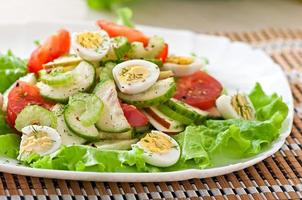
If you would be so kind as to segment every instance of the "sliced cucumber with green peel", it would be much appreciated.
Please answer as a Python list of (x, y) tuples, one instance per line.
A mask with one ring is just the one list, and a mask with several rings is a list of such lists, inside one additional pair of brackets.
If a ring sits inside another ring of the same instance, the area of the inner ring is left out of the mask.
[(54, 128), (56, 128), (57, 124), (57, 120), (55, 115), (50, 111), (40, 106), (36, 105), (28, 105), (30, 106), (26, 106), (18, 115), (15, 122), (15, 128), (19, 131), (23, 130), (21, 129), (23, 128), (30, 125), (37, 125), (46, 126)]
[(116, 37), (112, 38), (112, 46), (114, 50), (117, 60), (118, 59), (124, 58), (124, 57), (129, 50), (130, 48), (130, 43), (129, 43), (127, 38), (125, 37)]
[(133, 130), (131, 129), (129, 130), (124, 132), (116, 133), (112, 132), (108, 132), (100, 131), (99, 133), (100, 139), (107, 140), (127, 140), (135, 138), (133, 136)]
[(163, 116), (162, 114), (160, 115), (164, 118), (166, 118), (166, 122), (170, 123), (171, 125), (168, 127), (161, 122), (158, 122), (160, 121), (150, 114), (144, 111), (143, 112), (149, 120), (149, 121), (155, 129), (159, 130), (160, 131), (167, 133), (175, 134), (180, 132), (184, 130), (184, 126), (179, 123), (179, 122), (167, 117), (168, 116)]
[(102, 113), (104, 107), (102, 102), (97, 96), (93, 94), (81, 93), (77, 93), (69, 98), (69, 105), (76, 104), (78, 101), (83, 102), (84, 102), (85, 108), (85, 112), (81, 115), (79, 119), (83, 126), (90, 126), (95, 124), (99, 119)]
[(134, 127), (133, 128), (135, 134), (139, 134), (148, 132), (150, 129), (150, 124), (148, 124), (144, 126)]
[(104, 150), (129, 150), (131, 149), (131, 145), (136, 143), (137, 141), (138, 143), (138, 139), (133, 139), (129, 140), (103, 140), (93, 144), (96, 148)]
[(54, 86), (40, 82), (37, 83), (37, 87), (39, 88), (41, 95), (47, 99), (53, 100), (53, 101), (65, 103), (67, 102), (69, 97), (78, 92), (82, 92), (87, 91), (94, 85), (95, 81), (95, 69), (92, 65), (85, 61), (82, 61), (80, 64), (71, 71), (73, 75), (73, 81), (66, 85), (62, 86)]
[(63, 145), (80, 145), (85, 143), (86, 141), (84, 138), (80, 137), (72, 132), (67, 126), (64, 118), (64, 114), (65, 106), (61, 104), (57, 104), (52, 108), (52, 112), (54, 113), (57, 118), (57, 125), (56, 129), (61, 137), (61, 141)]
[(119, 100), (117, 96), (117, 93), (115, 84), (113, 80), (108, 79), (100, 82), (96, 87), (93, 93), (103, 101), (104, 107), (103, 113), (99, 119), (96, 124), (99, 130), (107, 132), (114, 132), (118, 133), (120, 132), (124, 132), (130, 129), (131, 128), (127, 120), (124, 115), (123, 111), (120, 105)]
[(65, 70), (61, 67), (60, 67), (52, 69), (49, 73), (45, 70), (43, 70), (39, 71), (40, 80), (44, 83), (53, 86), (58, 86), (70, 84), (73, 80), (74, 77), (73, 76), (72, 71), (63, 71)]
[(118, 94), (121, 99), (126, 102), (140, 108), (148, 107), (161, 104), (162, 103), (170, 99), (173, 95), (176, 90), (176, 85), (173, 77), (161, 80), (157, 81), (154, 85), (147, 90), (143, 92), (136, 94), (132, 95), (119, 92)]
[(194, 122), (195, 121), (191, 119), (184, 116), (173, 110), (167, 106), (163, 104), (160, 105), (156, 107), (159, 111), (173, 119), (178, 121), (186, 125), (193, 124)]
[(116, 65), (115, 63), (111, 62), (107, 62), (104, 67), (102, 67), (100, 71), (100, 75), (99, 76), (101, 81), (104, 80), (109, 79), (113, 80), (113, 77), (112, 70)]
[(85, 106), (85, 102), (77, 101), (70, 105), (68, 105), (64, 112), (64, 118), (67, 125), (69, 129), (79, 136), (89, 141), (97, 141), (101, 138), (99, 138), (99, 133), (97, 129), (94, 125), (89, 126), (85, 126), (81, 123), (80, 118), (86, 110)]
[(143, 43), (139, 42), (133, 42), (131, 43), (131, 47), (128, 53), (127, 54), (128, 58), (133, 59), (153, 59), (157, 57), (163, 49), (165, 45), (164, 39), (158, 36), (152, 36), (149, 40), (148, 46), (146, 47), (144, 47)]
[(166, 105), (173, 110), (178, 113), (190, 119), (194, 120), (195, 123), (200, 123), (204, 121), (207, 117), (208, 116), (208, 112), (207, 112), (191, 106), (183, 102), (173, 98), (171, 98), (171, 99), (164, 103)]

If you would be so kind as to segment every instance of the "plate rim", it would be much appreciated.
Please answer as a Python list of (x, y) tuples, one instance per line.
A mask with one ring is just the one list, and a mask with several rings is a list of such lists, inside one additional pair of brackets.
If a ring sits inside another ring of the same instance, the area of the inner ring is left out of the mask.
[[(2, 163), (0, 165), (0, 171), (3, 172), (37, 177), (54, 178), (71, 180), (94, 181), (107, 181), (130, 182), (152, 182), (175, 181), (185, 180), (193, 178), (203, 178), (217, 176), (240, 170), (251, 166), (258, 163), (277, 152), (285, 142), (286, 138), (290, 135), (293, 124), (294, 113), (293, 98), (289, 83), (284, 72), (279, 64), (273, 61), (270, 56), (263, 51), (264, 50), (258, 49), (263, 52), (282, 72), (282, 75), (287, 84), (286, 86), (290, 93), (290, 103), (289, 107), (290, 109), (287, 117), (288, 127), (272, 144), (271, 148), (257, 155), (257, 157), (252, 157), (246, 161), (212, 168), (202, 169), (190, 169), (168, 172), (149, 172), (136, 173), (130, 172), (126, 173), (116, 172), (84, 172), (63, 170), (43, 169), (32, 168), (20, 165), (20, 166)], [(86, 25), (92, 21), (88, 20), (79, 20), (75, 21), (67, 20), (29, 20), (25, 19), (20, 21), (12, 20), (4, 22), (0, 20), (0, 26), (14, 26), (39, 23), (44, 23), (74, 25)], [(209, 36), (215, 38), (225, 39), (230, 41), (230, 45), (235, 42), (237, 43), (241, 43), (250, 47), (251, 45), (243, 42), (233, 41), (226, 37), (199, 33), (199, 32), (182, 29), (175, 29), (153, 26), (139, 25), (138, 28), (148, 28), (190, 33), (193, 37), (204, 36)]]

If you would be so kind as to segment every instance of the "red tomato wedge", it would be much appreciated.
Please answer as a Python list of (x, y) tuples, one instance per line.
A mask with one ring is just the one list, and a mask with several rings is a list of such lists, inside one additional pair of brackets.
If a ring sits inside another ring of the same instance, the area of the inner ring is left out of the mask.
[(148, 45), (149, 39), (145, 34), (140, 31), (133, 28), (127, 27), (128, 26), (119, 25), (115, 23), (105, 20), (98, 20), (97, 23), (98, 26), (102, 29), (106, 31), (109, 35), (111, 37), (123, 36), (128, 38), (129, 42), (133, 42), (138, 41), (136, 42), (141, 42), (146, 46)]
[(33, 51), (28, 62), (28, 71), (31, 72), (36, 73), (40, 70), (43, 69), (42, 65), (51, 61), (65, 54), (69, 53), (71, 40), (69, 32), (66, 30), (63, 29), (59, 30), (48, 38), (43, 44)]
[(121, 104), (124, 114), (129, 124), (133, 127), (138, 127), (147, 125), (149, 121), (148, 120), (148, 119), (142, 112), (138, 110), (135, 106), (126, 104), (122, 103), (124, 104)]
[(169, 48), (167, 43), (165, 43), (165, 45), (163, 49), (159, 55), (158, 54), (158, 59), (160, 59), (164, 64), (168, 56), (168, 52), (170, 52), (168, 50)]
[(214, 106), (215, 104), (216, 99), (218, 98), (222, 91), (222, 85), (214, 78), (205, 72), (199, 71), (191, 75), (182, 77), (177, 80), (177, 89), (175, 94), (174, 97), (175, 98), (184, 102), (190, 105), (197, 107), (201, 109), (208, 109)]
[(39, 105), (48, 109), (50, 109), (53, 105), (52, 103), (45, 101), (41, 95), (40, 96), (39, 90), (36, 86), (28, 84), (28, 83), (20, 81), (19, 80), (15, 87), (11, 90), (8, 96), (8, 100), (7, 113), (6, 119), (9, 125), (11, 125), (13, 128), (18, 114), (28, 105)]

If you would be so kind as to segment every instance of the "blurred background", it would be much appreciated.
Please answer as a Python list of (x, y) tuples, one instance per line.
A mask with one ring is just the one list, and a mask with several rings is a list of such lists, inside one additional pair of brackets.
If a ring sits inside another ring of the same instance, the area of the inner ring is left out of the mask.
[(206, 32), (211, 31), (225, 31), (254, 30), (266, 27), (289, 28), (302, 28), (302, 1), (296, 0), (22, 0), (0, 0), (0, 21), (37, 20), (89, 20), (94, 21), (101, 18), (113, 19), (115, 16), (114, 10), (119, 7), (126, 6), (132, 9), (134, 13), (134, 22), (142, 24), (174, 28), (187, 29)]

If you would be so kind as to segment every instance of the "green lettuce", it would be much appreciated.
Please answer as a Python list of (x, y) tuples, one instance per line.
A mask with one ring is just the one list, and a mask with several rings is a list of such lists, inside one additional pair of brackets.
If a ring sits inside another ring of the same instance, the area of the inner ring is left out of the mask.
[(3, 111), (2, 111), (0, 107), (0, 135), (1, 135), (13, 132), (13, 131), (7, 124), (5, 119), (5, 115)]
[(0, 54), (0, 93), (2, 93), (6, 91), (17, 79), (23, 76), (27, 73), (26, 62), (23, 60), (13, 55), (14, 54), (10, 51), (9, 51), (5, 54)]
[(34, 154), (24, 158), (22, 162), (32, 167), (37, 168), (53, 169), (62, 170), (84, 171), (105, 172), (127, 172), (144, 171), (148, 170), (142, 157), (143, 152), (141, 149), (135, 148), (130, 151), (122, 151), (100, 150), (99, 149), (86, 146), (62, 146), (58, 151), (53, 154), (46, 156), (41, 156)]
[(118, 17), (117, 20), (117, 24), (123, 25), (128, 27), (132, 28), (134, 27), (134, 23), (131, 20), (133, 16), (133, 14), (132, 10), (126, 7), (118, 9), (117, 10), (116, 12)]
[(14, 134), (8, 134), (4, 135), (0, 135), (0, 156), (3, 157), (13, 158), (13, 159), (17, 158), (18, 152), (19, 152), (20, 138), (18, 135)]
[(288, 107), (277, 94), (267, 95), (264, 92), (258, 82), (249, 95), (256, 111), (256, 120), (231, 119), (227, 120), (207, 120), (204, 125), (196, 126), (188, 126), (184, 132), (175, 137), (175, 138), (182, 147), (182, 154), (176, 168), (182, 169), (187, 168), (203, 168), (207, 166), (216, 165), (214, 166), (235, 162), (239, 159), (243, 159), (259, 153), (265, 149), (275, 139), (279, 136), (281, 126), (288, 113)]

